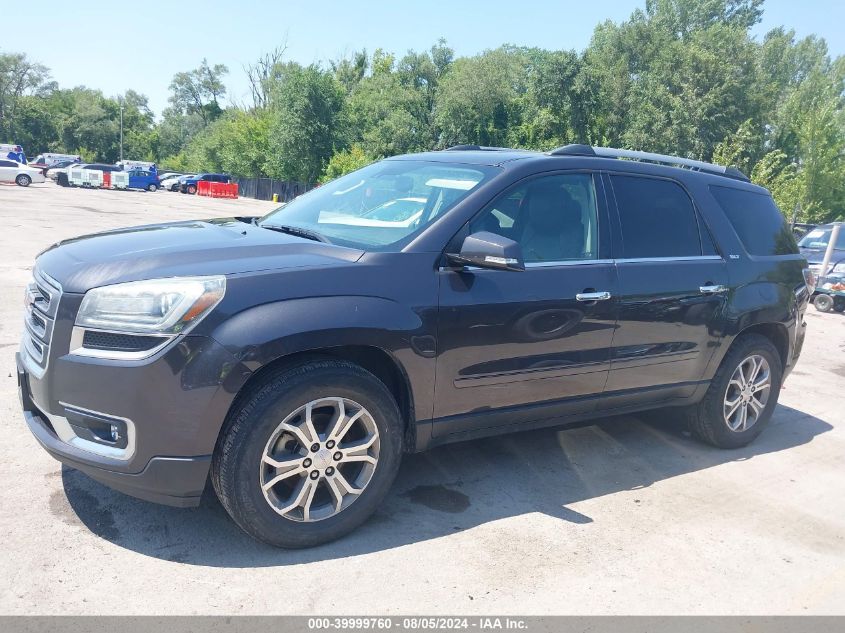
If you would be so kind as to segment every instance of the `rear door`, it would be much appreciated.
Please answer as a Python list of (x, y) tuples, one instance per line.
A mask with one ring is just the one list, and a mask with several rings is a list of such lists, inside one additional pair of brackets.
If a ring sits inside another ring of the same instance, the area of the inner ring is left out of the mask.
[(663, 386), (677, 386), (676, 395), (685, 395), (694, 389), (693, 383), (701, 379), (710, 357), (723, 336), (728, 279), (726, 263), (718, 252), (689, 194), (679, 182), (663, 178), (611, 173), (605, 175), (610, 199), (615, 202), (614, 243), (619, 282), (619, 319), (613, 345), (611, 368), (605, 395), (633, 390), (625, 395), (635, 401), (665, 397), (666, 391), (657, 389), (651, 396), (649, 390)]
[(440, 268), (439, 278), (438, 347), (434, 436), (525, 423), (563, 414), (584, 412), (595, 408), (595, 397), (603, 391), (608, 374), (612, 339), (616, 320), (616, 271), (611, 259), (605, 195), (598, 175), (581, 172), (568, 172), (531, 178), (516, 185), (493, 202), (473, 220), (456, 241), (470, 233), (490, 231), (520, 242), (527, 269), (523, 272), (470, 268)]

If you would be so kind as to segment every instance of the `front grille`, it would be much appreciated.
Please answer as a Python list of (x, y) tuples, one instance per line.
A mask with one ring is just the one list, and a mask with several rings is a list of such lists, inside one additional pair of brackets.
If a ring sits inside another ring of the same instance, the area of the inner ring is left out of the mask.
[(49, 351), (57, 313), (62, 293), (60, 285), (54, 280), (36, 268), (33, 272), (33, 279), (26, 288), (26, 313), (25, 318), (24, 349), (36, 366), (45, 370), (49, 361)]

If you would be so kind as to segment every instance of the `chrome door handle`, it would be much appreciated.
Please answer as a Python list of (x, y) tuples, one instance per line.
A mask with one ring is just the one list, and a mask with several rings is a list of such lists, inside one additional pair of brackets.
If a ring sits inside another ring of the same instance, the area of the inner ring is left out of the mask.
[(594, 292), (580, 293), (576, 294), (576, 300), (581, 302), (598, 301), (603, 301), (611, 299), (611, 293), (606, 291), (600, 292)]
[(699, 287), (702, 294), (716, 294), (723, 293), (727, 291), (727, 287), (723, 285), (707, 285)]

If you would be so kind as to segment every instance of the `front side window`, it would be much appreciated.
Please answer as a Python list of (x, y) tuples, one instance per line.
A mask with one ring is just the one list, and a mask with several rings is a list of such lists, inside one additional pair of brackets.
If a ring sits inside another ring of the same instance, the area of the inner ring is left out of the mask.
[(455, 205), (483, 182), (499, 172), (496, 167), (404, 160), (388, 160), (372, 164), (310, 191), (261, 219), (259, 225), (267, 227), (285, 227), (313, 234), (332, 243), (367, 250), (390, 250), (421, 230)]
[(619, 213), (622, 233), (622, 258), (688, 257), (702, 255), (698, 224), (693, 206), (689, 196), (681, 186), (673, 181), (635, 176), (610, 175)]
[(592, 175), (580, 173), (541, 177), (519, 185), (499, 198), (470, 223), (470, 233), (489, 231), (519, 242), (525, 263), (572, 261), (597, 258), (598, 231), (595, 187)]

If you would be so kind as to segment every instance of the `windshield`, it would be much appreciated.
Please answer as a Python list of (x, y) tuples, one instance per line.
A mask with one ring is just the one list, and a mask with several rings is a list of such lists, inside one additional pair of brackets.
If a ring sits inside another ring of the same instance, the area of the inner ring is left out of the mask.
[[(828, 227), (817, 227), (808, 232), (799, 242), (800, 247), (815, 249), (827, 249), (832, 233), (832, 228)], [(845, 250), (845, 226), (840, 231), (835, 248)]]
[(472, 166), (416, 161), (395, 160), (379, 162), (354, 172), (315, 189), (274, 211), (260, 220), (259, 225), (292, 227), (320, 235), (332, 243), (368, 250), (386, 250), (421, 230), (460, 201), (481, 183), (496, 174), (496, 168), (484, 166)]

